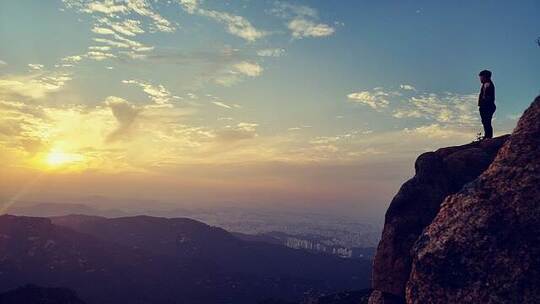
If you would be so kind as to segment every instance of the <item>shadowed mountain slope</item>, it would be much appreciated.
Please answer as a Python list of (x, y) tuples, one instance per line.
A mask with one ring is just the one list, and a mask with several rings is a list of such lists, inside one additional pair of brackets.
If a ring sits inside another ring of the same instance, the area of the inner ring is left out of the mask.
[(225, 230), (188, 219), (171, 219), (143, 216), (110, 219), (91, 216), (67, 216), (51, 218), (37, 218), (5, 215), (0, 217), (0, 291), (10, 289), (30, 283), (45, 286), (62, 286), (75, 290), (86, 303), (252, 303), (265, 298), (278, 297), (291, 300), (300, 299), (304, 292), (311, 290), (327, 293), (367, 285), (370, 266), (368, 260), (348, 260), (326, 255), (313, 254), (276, 245), (239, 240)]
[(32, 285), (27, 285), (0, 294), (0, 304), (86, 304), (77, 297), (76, 293), (71, 290), (63, 288), (45, 288)]

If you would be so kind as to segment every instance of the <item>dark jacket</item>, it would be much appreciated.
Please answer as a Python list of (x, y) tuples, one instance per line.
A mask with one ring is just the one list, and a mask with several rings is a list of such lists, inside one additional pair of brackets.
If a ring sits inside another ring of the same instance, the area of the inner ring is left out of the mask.
[(490, 81), (483, 84), (482, 84), (478, 100), (478, 106), (481, 107), (494, 107), (495, 105), (495, 88), (494, 83)]

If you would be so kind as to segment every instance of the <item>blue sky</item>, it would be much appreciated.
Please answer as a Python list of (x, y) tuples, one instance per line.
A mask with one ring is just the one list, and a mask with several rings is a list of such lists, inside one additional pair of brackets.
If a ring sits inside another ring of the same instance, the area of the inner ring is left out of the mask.
[[(411, 174), (412, 162), (419, 153), (446, 145), (469, 143), (481, 129), (474, 100), (479, 88), (477, 74), (481, 69), (492, 69), (497, 90), (496, 135), (511, 131), (522, 111), (539, 92), (540, 49), (534, 41), (540, 34), (539, 3), (535, 1), (370, 1), (290, 1), (114, 0), (5, 1), (0, 4), (0, 155), (12, 162), (3, 172), (24, 177), (45, 170), (55, 178), (75, 175), (92, 185), (84, 194), (129, 197), (133, 176), (147, 176), (148, 197), (201, 204), (220, 204), (220, 200), (242, 204), (280, 202), (290, 207), (332, 208), (360, 213), (381, 212), (401, 181)], [(56, 198), (76, 192), (68, 179), (49, 197)], [(117, 188), (107, 188), (95, 181), (103, 174)], [(8, 199), (21, 189), (16, 181), (3, 196)], [(162, 181), (165, 177), (174, 184), (165, 190)], [(37, 185), (30, 195), (45, 195)]]

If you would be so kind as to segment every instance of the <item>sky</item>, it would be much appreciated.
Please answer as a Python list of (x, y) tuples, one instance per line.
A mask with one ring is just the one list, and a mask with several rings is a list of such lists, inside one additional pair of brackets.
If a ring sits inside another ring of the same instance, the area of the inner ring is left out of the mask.
[(521, 114), (540, 91), (540, 49), (535, 41), (540, 35), (539, 1), (302, 1), (248, 0), (226, 1), (198, 0), (3, 0), (0, 4), (0, 156), (2, 160), (0, 198), (4, 207), (26, 200), (76, 202), (100, 196), (114, 208), (114, 202), (145, 202), (150, 210), (157, 202), (186, 207), (233, 206), (323, 212), (380, 218), (402, 182), (414, 174), (414, 159), (421, 153), (442, 147), (472, 142), (481, 128), (476, 102), (479, 88), (477, 73), (490, 68), (497, 91), (494, 126), (496, 136), (510, 132)]

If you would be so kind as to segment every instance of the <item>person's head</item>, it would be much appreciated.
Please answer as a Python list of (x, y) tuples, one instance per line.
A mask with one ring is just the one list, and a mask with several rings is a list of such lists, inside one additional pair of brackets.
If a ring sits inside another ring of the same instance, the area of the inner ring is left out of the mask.
[(484, 70), (479, 73), (479, 78), (481, 83), (485, 83), (491, 80), (492, 72), (488, 70)]

